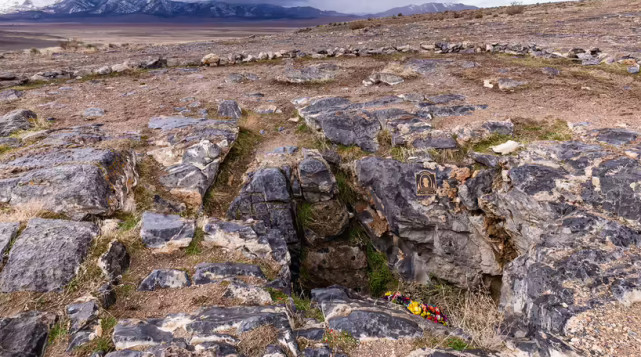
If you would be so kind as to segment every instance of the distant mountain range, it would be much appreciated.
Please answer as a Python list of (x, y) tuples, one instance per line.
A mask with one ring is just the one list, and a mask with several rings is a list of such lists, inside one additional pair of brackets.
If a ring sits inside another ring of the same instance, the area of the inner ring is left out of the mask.
[[(252, 20), (283, 19), (311, 19), (333, 17), (357, 17), (354, 15), (344, 14), (333, 11), (324, 11), (311, 7), (285, 7), (267, 4), (231, 4), (214, 0), (194, 1), (187, 2), (170, 0), (7, 0), (0, 5), (0, 20), (60, 20), (78, 18), (114, 17), (132, 15), (143, 15), (167, 18), (183, 17)], [(458, 4), (429, 3), (421, 5), (414, 5), (396, 8), (377, 14), (369, 15), (369, 17), (382, 17), (400, 14), (408, 15), (427, 12), (472, 9), (476, 7)]]
[(376, 17), (385, 17), (394, 16), (399, 14), (408, 15), (412, 15), (425, 13), (429, 13), (449, 11), (455, 11), (473, 9), (477, 9), (477, 7), (463, 4), (459, 3), (426, 3), (421, 5), (410, 5), (402, 7), (398, 7), (379, 13), (369, 16)]

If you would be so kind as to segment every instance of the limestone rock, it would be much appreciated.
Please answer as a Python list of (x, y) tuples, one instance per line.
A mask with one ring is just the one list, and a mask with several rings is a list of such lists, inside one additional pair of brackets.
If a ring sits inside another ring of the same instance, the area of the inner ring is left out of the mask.
[(317, 151), (303, 150), (304, 158), (298, 165), (298, 174), (303, 195), (308, 202), (318, 202), (330, 200), (338, 193), (338, 189), (335, 178), (330, 169), (327, 163)]
[(332, 81), (336, 76), (339, 69), (337, 65), (329, 63), (322, 63), (308, 66), (301, 69), (286, 68), (283, 75), (277, 77), (277, 80), (282, 82), (295, 84), (310, 83), (319, 83)]
[(83, 117), (87, 120), (92, 120), (98, 118), (99, 118), (105, 115), (105, 111), (101, 108), (87, 108), (89, 109), (85, 109), (83, 113)]
[(172, 269), (157, 269), (148, 275), (141, 283), (138, 288), (139, 291), (153, 291), (157, 289), (180, 288), (191, 286), (191, 282), (187, 273), (183, 271)]
[(99, 257), (98, 264), (104, 275), (111, 280), (115, 280), (122, 276), (129, 267), (130, 263), (130, 257), (124, 244), (118, 241), (113, 241), (109, 243), (107, 251)]
[(78, 302), (71, 304), (66, 307), (67, 316), (69, 317), (71, 324), (69, 331), (70, 336), (70, 342), (67, 351), (70, 351), (100, 336), (102, 332), (100, 328), (100, 321), (98, 317), (99, 309), (95, 301), (90, 300), (85, 302)]
[(98, 235), (99, 229), (92, 223), (34, 218), (29, 221), (26, 228), (18, 238), (10, 252), (8, 261), (0, 275), (0, 288), (1, 292), (25, 291), (46, 292), (59, 290), (71, 281), (76, 274), (88, 251), (94, 238)]
[(8, 90), (4, 90), (0, 91), (0, 103), (5, 102), (12, 102), (17, 100), (21, 98), (24, 94), (24, 92), (11, 89), (6, 89)]
[(230, 100), (225, 100), (219, 104), (218, 111), (218, 117), (224, 118), (239, 119), (242, 115), (242, 111), (240, 107), (236, 101)]
[(202, 64), (208, 66), (218, 66), (221, 60), (221, 59), (218, 55), (211, 53), (204, 56), (201, 61)]
[(366, 80), (362, 82), (367, 85), (384, 84), (391, 86), (394, 86), (403, 83), (404, 79), (401, 77), (393, 74), (387, 73), (376, 73), (372, 75)]
[(500, 90), (505, 91), (515, 90), (516, 89), (524, 86), (528, 84), (528, 82), (526, 81), (518, 81), (513, 79), (507, 78), (499, 78), (497, 83)]
[(140, 234), (143, 242), (145, 246), (163, 251), (169, 251), (186, 247), (190, 244), (193, 238), (195, 230), (195, 222), (181, 218), (180, 216), (159, 214), (151, 212), (144, 212), (142, 216), (142, 226)]
[(294, 222), (294, 214), (292, 198), (289, 187), (289, 180), (279, 168), (264, 168), (248, 174), (248, 181), (243, 187), (239, 195), (232, 203), (227, 213), (228, 218), (235, 220), (245, 220), (251, 218), (257, 220), (263, 221), (268, 228), (280, 231), (288, 244), (299, 242)]
[(367, 289), (368, 276), (367, 273), (367, 258), (363, 250), (358, 247), (353, 246), (332, 244), (334, 245), (321, 248), (310, 248), (306, 253), (302, 265), (314, 285), (318, 287), (326, 286), (330, 286), (337, 283), (345, 287), (354, 288)]
[(165, 167), (165, 174), (158, 180), (175, 195), (194, 205), (201, 205), (203, 197), (207, 190), (215, 180), (220, 164), (238, 136), (238, 126), (236, 122), (187, 118), (183, 117), (159, 117), (150, 119), (149, 128), (156, 130), (153, 142), (155, 148), (147, 152)]
[[(88, 147), (73, 149), (52, 149), (47, 152), (36, 152), (0, 163), (0, 172), (6, 173), (0, 180), (0, 201), (16, 207), (23, 205), (37, 205), (43, 210), (65, 214), (75, 219), (81, 219), (89, 215), (97, 215), (110, 214), (119, 209), (126, 211), (131, 194), (137, 178), (134, 168), (135, 160), (131, 152), (114, 150), (96, 149)], [(52, 146), (69, 145), (76, 140), (85, 143), (93, 138), (85, 136), (73, 136), (77, 134), (59, 132), (54, 135), (49, 135), (42, 139), (39, 144)], [(105, 140), (99, 136), (96, 140)]]
[(199, 285), (206, 284), (222, 280), (226, 278), (230, 278), (242, 276), (252, 277), (264, 280), (267, 280), (261, 268), (255, 265), (239, 263), (202, 263), (196, 266), (196, 271), (193, 278), (195, 284)]
[(4, 356), (35, 356), (39, 357), (44, 355), (45, 348), (47, 343), (49, 330), (54, 321), (54, 317), (46, 314), (35, 311), (29, 311), (13, 317), (4, 318), (0, 318), (0, 350)]
[(0, 117), (0, 137), (8, 136), (18, 131), (30, 129), (35, 125), (31, 122), (37, 118), (37, 114), (29, 110), (22, 109), (18, 109), (4, 115)]

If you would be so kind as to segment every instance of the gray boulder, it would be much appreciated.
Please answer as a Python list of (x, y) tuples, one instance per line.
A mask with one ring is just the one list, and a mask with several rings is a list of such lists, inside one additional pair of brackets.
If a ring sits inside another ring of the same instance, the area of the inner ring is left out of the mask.
[(191, 286), (191, 282), (188, 275), (185, 271), (172, 269), (157, 269), (148, 275), (141, 283), (138, 288), (139, 291), (153, 291), (157, 289), (180, 288)]
[(4, 90), (0, 91), (0, 103), (5, 102), (12, 102), (17, 100), (21, 98), (24, 94), (24, 92), (11, 89), (6, 89), (8, 90)]
[(233, 329), (234, 334), (239, 335), (265, 325), (270, 325), (278, 330), (278, 347), (294, 355), (300, 354), (284, 307), (267, 306), (265, 307), (249, 306), (241, 307), (210, 307), (202, 309), (193, 314), (174, 314), (165, 318), (144, 320), (120, 320), (114, 330), (113, 339), (116, 349), (121, 350), (132, 350), (123, 356), (144, 356), (142, 355), (132, 355), (133, 349), (141, 351), (160, 352), (179, 347), (188, 350), (207, 350), (221, 352), (223, 356), (232, 352), (240, 341), (224, 332)]
[(238, 124), (234, 121), (196, 119), (180, 117), (159, 117), (150, 119), (149, 128), (156, 130), (153, 141), (154, 148), (147, 153), (164, 166), (164, 174), (159, 178), (160, 182), (170, 190), (172, 194), (181, 198), (188, 203), (196, 205), (201, 205), (203, 196), (215, 180), (220, 164), (237, 138), (238, 132)]
[(387, 73), (375, 73), (368, 77), (368, 79), (364, 81), (364, 84), (368, 85), (383, 84), (393, 86), (403, 83), (404, 79), (401, 77), (393, 74)]
[(102, 117), (105, 115), (105, 111), (103, 109), (99, 108), (87, 108), (89, 109), (85, 109), (83, 113), (83, 117), (87, 120), (91, 120)]
[(271, 167), (257, 170), (248, 174), (248, 181), (243, 187), (239, 195), (231, 204), (227, 214), (228, 218), (234, 220), (242, 220), (253, 219), (263, 221), (267, 228), (279, 230), (288, 244), (298, 243), (297, 231), (295, 227), (294, 210), (288, 177), (284, 173), (281, 169)]
[(303, 150), (304, 158), (298, 165), (298, 172), (300, 183), (304, 198), (310, 202), (318, 202), (330, 200), (338, 193), (338, 189), (335, 178), (329, 166), (320, 153), (310, 150)]
[(93, 223), (33, 218), (29, 221), (26, 228), (18, 238), (10, 252), (8, 261), (0, 275), (0, 288), (1, 292), (25, 291), (46, 292), (60, 290), (73, 279), (99, 231)]
[(67, 316), (69, 317), (71, 324), (69, 331), (70, 337), (70, 342), (66, 351), (71, 351), (75, 348), (85, 344), (96, 338), (101, 334), (100, 325), (100, 321), (98, 317), (99, 309), (95, 301), (91, 300), (89, 301), (70, 304), (66, 308)]
[[(42, 210), (64, 214), (74, 219), (81, 219), (89, 215), (108, 215), (117, 210), (125, 210), (137, 178), (134, 167), (135, 159), (131, 152), (88, 148), (76, 149), (50, 149), (46, 152), (37, 151), (0, 164), (0, 173), (4, 174), (0, 181), (0, 202), (7, 203), (12, 206), (31, 205), (41, 206)], [(41, 145), (63, 145), (57, 140), (63, 141), (69, 145), (74, 139), (60, 132), (55, 136), (51, 135), (41, 141)], [(86, 144), (87, 137), (77, 139)]]
[(4, 115), (0, 117), (0, 136), (8, 136), (18, 131), (31, 129), (34, 125), (32, 121), (37, 118), (37, 114), (29, 110), (22, 109), (18, 109)]
[(500, 90), (505, 91), (512, 91), (516, 89), (524, 86), (528, 84), (528, 82), (526, 81), (518, 81), (513, 79), (507, 78), (499, 78), (498, 81), (498, 86)]
[(40, 357), (44, 356), (50, 326), (54, 323), (55, 317), (35, 311), (29, 311), (13, 317), (4, 318), (0, 318), (0, 352), (2, 356), (11, 357)]
[(267, 279), (259, 266), (240, 263), (202, 263), (196, 266), (196, 271), (193, 278), (196, 285), (208, 284), (221, 281), (226, 278), (232, 278), (241, 276), (254, 277), (266, 281)]
[(335, 143), (347, 146), (355, 145), (366, 151), (375, 152), (378, 148), (377, 136), (381, 129), (381, 124), (376, 120), (371, 119), (356, 108), (352, 107), (350, 108), (351, 104), (348, 100), (341, 98), (330, 98), (321, 97), (308, 100), (305, 106), (300, 106), (299, 113), (304, 119), (307, 125), (318, 132), (331, 141)]
[(168, 251), (189, 246), (194, 236), (195, 228), (195, 222), (181, 218), (180, 216), (172, 215), (159, 214), (151, 212), (144, 212), (142, 218), (142, 227), (140, 232), (143, 243), (150, 248)]
[(130, 263), (130, 258), (125, 245), (118, 241), (112, 241), (109, 245), (107, 251), (99, 257), (98, 264), (104, 275), (111, 280), (115, 280), (122, 276), (129, 267)]
[(236, 101), (230, 100), (225, 100), (219, 104), (218, 111), (218, 117), (224, 118), (239, 119), (242, 115), (242, 110)]

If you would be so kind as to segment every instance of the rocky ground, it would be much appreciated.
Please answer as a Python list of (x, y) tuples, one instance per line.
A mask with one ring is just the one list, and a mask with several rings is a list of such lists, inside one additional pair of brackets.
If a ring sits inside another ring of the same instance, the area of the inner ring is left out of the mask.
[[(641, 188), (641, 98), (638, 6), (629, 1), (589, 1), (395, 18), (325, 26), (284, 34), (221, 42), (155, 46), (71, 47), (31, 53), (8, 53), (1, 55), (0, 92), (0, 255), (0, 356), (551, 356), (639, 356)], [(379, 298), (388, 290), (399, 290), (415, 299), (440, 306), (450, 316), (448, 327), (434, 323)]]

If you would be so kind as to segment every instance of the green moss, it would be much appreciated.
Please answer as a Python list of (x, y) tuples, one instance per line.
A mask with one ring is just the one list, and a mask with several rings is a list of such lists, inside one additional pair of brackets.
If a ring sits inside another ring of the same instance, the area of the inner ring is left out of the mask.
[(449, 337), (445, 342), (446, 347), (459, 351), (462, 351), (468, 349), (469, 345), (463, 340), (459, 338), (455, 337)]
[(277, 303), (282, 303), (286, 302), (289, 297), (288, 295), (279, 290), (272, 288), (267, 288), (268, 293), (269, 293), (272, 300)]
[(367, 257), (370, 292), (372, 296), (377, 297), (382, 296), (387, 291), (394, 288), (398, 285), (398, 281), (388, 266), (387, 258), (385, 254), (377, 251), (371, 243), (367, 247)]
[(11, 147), (6, 145), (0, 145), (0, 155), (1, 155), (14, 149), (14, 148)]
[(297, 134), (312, 134), (312, 129), (304, 123), (302, 123), (297, 126), (296, 131)]
[(491, 152), (491, 148), (498, 145), (502, 144), (509, 140), (512, 140), (512, 137), (508, 135), (504, 135), (495, 133), (484, 139), (476, 143), (472, 147), (473, 151), (482, 153)]
[(360, 147), (353, 145), (349, 146), (339, 145), (337, 150), (342, 159), (347, 162), (357, 160), (367, 155), (367, 153), (363, 151)]
[(339, 191), (338, 196), (339, 200), (348, 205), (352, 205), (359, 200), (359, 195), (355, 189), (350, 178), (349, 179), (348, 175), (341, 171), (340, 171), (335, 174), (336, 181)]
[(61, 340), (65, 339), (68, 334), (68, 329), (67, 331), (66, 323), (62, 322), (58, 322), (50, 329), (48, 339), (48, 344), (53, 344), (60, 340)]
[(408, 157), (408, 151), (406, 148), (400, 147), (394, 147), (390, 149), (390, 154), (392, 158), (400, 162), (406, 162)]
[(194, 234), (194, 236), (188, 247), (187, 247), (185, 251), (186, 255), (191, 256), (200, 254), (202, 251), (201, 247), (202, 243), (204, 240), (204, 231), (200, 227), (196, 227)]
[(297, 213), (296, 217), (299, 228), (304, 228), (308, 227), (313, 223), (314, 219), (314, 214), (312, 204), (308, 202), (303, 202), (297, 206)]
[(528, 142), (539, 140), (564, 141), (572, 140), (572, 133), (566, 122), (562, 120), (556, 120), (549, 122), (538, 122), (530, 120), (520, 120), (515, 123), (515, 134), (519, 139), (519, 141)]
[(132, 213), (128, 212), (118, 212), (114, 217), (123, 221), (119, 223), (118, 228), (124, 232), (129, 231), (135, 228), (138, 224), (141, 218)]

